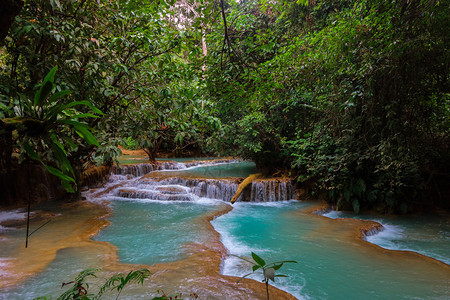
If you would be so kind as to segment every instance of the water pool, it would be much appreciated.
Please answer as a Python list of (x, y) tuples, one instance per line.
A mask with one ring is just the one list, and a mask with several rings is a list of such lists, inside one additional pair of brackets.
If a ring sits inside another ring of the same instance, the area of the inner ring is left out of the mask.
[[(181, 192), (190, 194), (186, 201), (170, 201), (141, 198), (123, 198), (117, 196), (117, 190), (137, 188), (145, 196), (145, 189), (155, 190), (162, 182), (148, 183), (134, 177), (117, 176), (119, 181), (110, 182), (106, 194), (93, 191), (88, 198), (96, 202), (108, 201), (111, 214), (106, 218), (111, 224), (98, 233), (92, 231), (94, 242), (79, 241), (77, 236), (70, 236), (70, 230), (78, 230), (83, 233), (99, 221), (94, 218), (99, 214), (89, 207), (55, 208), (54, 212), (62, 214), (34, 236), (31, 244), (34, 248), (24, 254), (30, 256), (29, 264), (37, 263), (40, 259), (42, 247), (51, 244), (59, 245), (55, 257), (39, 272), (27, 276), (25, 281), (0, 291), (0, 299), (31, 299), (38, 296), (60, 294), (61, 282), (73, 279), (81, 269), (109, 266), (112, 271), (157, 264), (158, 282), (150, 287), (130, 289), (123, 293), (125, 299), (149, 298), (157, 288), (185, 291), (202, 286), (204, 296), (213, 299), (252, 299), (247, 292), (238, 290), (246, 283), (221, 285), (216, 282), (224, 281), (225, 277), (213, 277), (212, 273), (203, 274), (203, 270), (211, 263), (202, 254), (220, 247), (210, 243), (218, 239), (217, 235), (205, 221), (205, 216), (213, 215), (227, 206), (223, 201), (199, 197), (194, 192), (194, 187), (181, 187), (168, 184), (162, 189), (168, 193)], [(259, 203), (236, 203), (230, 211), (212, 221), (212, 225), (220, 234), (220, 239), (230, 255), (223, 261), (220, 272), (226, 275), (241, 276), (251, 271), (251, 266), (235, 256), (249, 257), (253, 251), (268, 261), (297, 260), (299, 264), (286, 264), (280, 271), (289, 278), (277, 278), (275, 285), (301, 299), (446, 299), (450, 297), (449, 291), (450, 271), (448, 265), (408, 252), (384, 250), (361, 239), (358, 234), (364, 221), (352, 219), (332, 219), (307, 212), (315, 203), (292, 201)], [(443, 261), (448, 261), (448, 217), (432, 224), (424, 220), (405, 218), (396, 218), (392, 220), (378, 220), (387, 225), (404, 226), (420, 237), (423, 242), (417, 242), (417, 236), (401, 232), (403, 240), (415, 241), (417, 252), (430, 251), (441, 256)], [(8, 260), (23, 254), (23, 250), (17, 251), (22, 243), (24, 228), (13, 230), (0, 231), (0, 276), (9, 276), (3, 273)], [(211, 178), (221, 178), (225, 174), (247, 174), (254, 171), (254, 166), (244, 163), (214, 166), (206, 172), (204, 167), (191, 168), (180, 171), (195, 176), (205, 174)], [(392, 238), (376, 234), (379, 244), (392, 242)], [(22, 212), (14, 211), (7, 216), (23, 217)], [(110, 267), (111, 260), (117, 260), (117, 254), (119, 262)], [(255, 275), (254, 280), (262, 279)]]
[[(354, 223), (347, 224), (344, 220), (328, 220), (319, 216), (303, 213), (301, 209), (307, 207), (308, 203), (285, 202), (265, 204), (257, 203), (238, 203), (231, 212), (212, 221), (215, 228), (221, 235), (222, 239), (230, 254), (249, 257), (252, 250), (267, 261), (296, 260), (299, 264), (286, 264), (280, 271), (289, 278), (277, 278), (275, 285), (289, 292), (299, 298), (310, 299), (444, 299), (449, 297), (449, 288), (450, 272), (449, 268), (423, 259), (419, 256), (415, 258), (408, 255), (404, 257), (381, 252), (358, 241), (352, 234)], [(231, 255), (225, 260), (222, 270), (224, 274), (242, 276), (251, 271), (250, 265)], [(261, 279), (261, 275), (252, 275), (253, 279)]]

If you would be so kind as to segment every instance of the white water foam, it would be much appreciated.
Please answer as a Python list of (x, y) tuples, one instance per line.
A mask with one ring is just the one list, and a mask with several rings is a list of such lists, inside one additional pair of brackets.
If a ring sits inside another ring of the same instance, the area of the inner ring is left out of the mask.
[(9, 274), (6, 271), (7, 268), (9, 264), (8, 265), (8, 260), (5, 258), (0, 258), (0, 279), (5, 277)]
[(112, 172), (114, 174), (128, 175), (132, 176), (139, 177), (154, 171), (162, 172), (167, 171), (186, 170), (190, 170), (206, 166), (216, 166), (220, 165), (241, 162), (243, 161), (239, 159), (224, 159), (226, 160), (212, 161), (208, 161), (180, 162), (170, 161), (164, 162), (157, 164), (146, 163), (116, 166), (113, 167)]
[(17, 220), (24, 220), (27, 216), (27, 212), (23, 212), (23, 210), (19, 210), (21, 209), (17, 210), (5, 211), (0, 211), (0, 232), (3, 231), (14, 230), (14, 228), (4, 227), (6, 226), (1, 226), (1, 223), (6, 221)]
[(333, 210), (329, 210), (331, 211), (321, 214), (324, 216), (332, 219), (343, 218), (343, 216), (342, 212)]
[(245, 207), (252, 206), (271, 207), (279, 207), (288, 206), (292, 203), (300, 201), (295, 199), (291, 199), (289, 200), (285, 200), (270, 202), (235, 202), (232, 206), (238, 209), (245, 209)]
[[(0, 281), (3, 277), (4, 278), (11, 276), (11, 272), (6, 271), (8, 270), (10, 266), (10, 262), (13, 260), (10, 258), (4, 258), (0, 257)], [(17, 272), (13, 272), (16, 273), (17, 275)]]
[[(384, 230), (378, 232), (374, 234), (365, 237), (366, 241), (370, 242), (386, 249), (393, 250), (398, 250), (415, 252), (420, 254), (434, 258), (443, 262), (450, 265), (450, 260), (448, 257), (440, 255), (436, 252), (421, 248), (415, 248), (408, 246), (407, 241), (414, 237), (409, 236), (405, 233), (404, 229), (399, 226), (388, 224), (382, 224), (382, 222), (378, 220), (375, 221), (383, 225)], [(429, 237), (426, 237), (425, 241), (428, 240)]]
[(398, 226), (387, 224), (382, 224), (381, 222), (377, 221), (379, 223), (383, 226), (383, 230), (379, 231), (374, 234), (366, 236), (365, 239), (367, 241), (380, 246), (387, 249), (396, 250), (401, 250), (401, 248), (398, 244), (404, 237), (403, 229)]
[[(254, 261), (249, 255), (253, 252), (260, 254), (264, 257), (273, 250), (258, 248), (253, 245), (241, 241), (230, 232), (227, 222), (219, 222), (213, 221), (211, 222), (215, 229), (220, 235), (220, 240), (227, 250), (228, 255), (222, 262), (220, 273), (226, 275), (241, 277), (251, 272), (253, 264), (248, 261)], [(305, 284), (303, 283), (299, 285), (298, 282), (293, 282), (293, 278), (276, 278), (276, 283), (271, 282), (270, 284), (275, 286), (278, 288), (288, 292), (299, 299), (309, 299), (300, 293)], [(297, 200), (288, 200), (290, 201), (270, 202), (236, 202), (233, 206), (233, 211), (245, 211), (251, 206), (274, 207), (280, 207), (288, 205)], [(261, 281), (263, 277), (262, 273), (258, 271), (246, 277), (257, 281)], [(219, 218), (227, 218), (227, 215), (224, 215)]]

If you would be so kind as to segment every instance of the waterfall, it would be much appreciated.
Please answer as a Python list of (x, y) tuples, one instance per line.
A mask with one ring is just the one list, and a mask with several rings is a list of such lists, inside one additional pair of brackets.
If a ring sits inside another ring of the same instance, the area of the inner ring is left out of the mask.
[[(197, 196), (222, 200), (227, 202), (231, 200), (238, 188), (238, 184), (235, 180), (229, 179), (216, 179), (194, 178), (171, 177), (167, 178), (144, 178), (139, 181), (138, 187), (145, 188), (155, 184), (171, 186), (181, 186), (188, 187), (191, 193)], [(272, 179), (263, 180), (256, 180), (252, 183), (250, 188), (242, 193), (238, 200), (239, 201), (264, 202), (271, 202), (289, 200), (294, 198), (295, 194), (295, 189), (291, 182), (291, 181)]]
[(113, 166), (112, 169), (112, 173), (116, 175), (132, 175), (136, 177), (141, 176), (142, 176), (155, 170), (158, 170), (158, 166), (150, 163), (143, 163), (141, 164), (126, 165), (118, 166)]
[[(238, 160), (223, 159), (225, 160), (199, 161), (194, 161), (183, 163), (171, 161), (117, 166), (112, 167), (112, 173), (109, 184), (112, 185), (119, 181), (125, 182), (119, 186), (111, 188), (110, 195), (121, 198), (176, 201), (191, 201), (198, 197), (203, 197), (220, 200), (228, 202), (232, 199), (238, 189), (239, 183), (243, 180), (236, 178), (226, 178), (222, 179), (212, 178), (196, 178), (189, 175), (186, 177), (177, 177), (168, 173), (161, 172), (156, 175), (143, 176), (154, 171), (165, 170), (180, 170), (196, 166), (213, 165), (224, 163), (236, 162)], [(257, 179), (252, 181), (241, 193), (237, 201), (264, 202), (271, 202), (289, 200), (294, 198), (295, 194), (295, 189), (292, 183), (289, 179), (275, 178), (270, 179)], [(188, 170), (186, 174), (190, 174)]]
[(268, 179), (266, 180), (262, 179), (260, 180), (256, 180), (252, 182), (250, 194), (249, 201), (254, 202), (270, 202), (288, 200), (293, 199), (295, 195), (295, 189), (291, 182), (291, 181), (272, 179)]
[(139, 177), (147, 174), (153, 171), (162, 170), (181, 170), (192, 167), (199, 166), (204, 166), (221, 164), (226, 163), (233, 163), (243, 161), (239, 159), (214, 159), (216, 160), (196, 161), (189, 161), (184, 163), (172, 161), (163, 161), (165, 162), (158, 161), (151, 163), (132, 164), (128, 165), (114, 166), (112, 168), (112, 174), (119, 175), (131, 175), (135, 177)]
[(165, 189), (157, 186), (153, 189), (142, 189), (144, 190), (128, 188), (124, 189), (120, 189), (116, 192), (116, 196), (124, 198), (143, 199), (155, 200), (170, 201), (192, 201), (194, 197), (181, 187), (172, 186)]
[[(200, 197), (204, 197), (226, 201), (230, 201), (233, 196), (236, 192), (238, 185), (234, 180), (225, 179), (221, 180), (217, 179), (189, 178), (177, 177), (171, 177), (157, 180), (157, 184), (162, 185), (171, 185), (184, 186), (189, 188), (191, 193), (195, 195)], [(140, 187), (147, 186), (154, 184), (154, 179), (145, 179), (141, 180), (139, 185)]]
[(127, 165), (123, 165), (119, 167), (114, 165), (112, 168), (112, 173), (118, 175), (131, 175), (137, 177), (145, 175), (153, 171), (162, 170), (181, 170), (187, 168), (185, 164), (171, 161), (166, 162), (146, 163)]

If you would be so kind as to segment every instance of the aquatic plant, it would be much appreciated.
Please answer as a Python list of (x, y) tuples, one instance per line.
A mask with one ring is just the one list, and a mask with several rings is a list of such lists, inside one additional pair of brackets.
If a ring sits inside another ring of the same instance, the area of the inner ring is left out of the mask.
[(269, 290), (268, 288), (269, 284), (269, 280), (275, 283), (275, 277), (288, 277), (287, 275), (275, 274), (275, 271), (279, 270), (285, 263), (297, 263), (297, 261), (288, 260), (269, 263), (266, 264), (265, 260), (253, 252), (251, 252), (252, 257), (254, 261), (249, 260), (245, 258), (237, 256), (237, 257), (246, 261), (252, 264), (252, 272), (245, 275), (240, 278), (237, 282), (238, 283), (243, 279), (248, 276), (254, 273), (258, 270), (263, 270), (263, 278), (262, 282), (266, 283), (266, 289), (267, 299), (269, 300)]

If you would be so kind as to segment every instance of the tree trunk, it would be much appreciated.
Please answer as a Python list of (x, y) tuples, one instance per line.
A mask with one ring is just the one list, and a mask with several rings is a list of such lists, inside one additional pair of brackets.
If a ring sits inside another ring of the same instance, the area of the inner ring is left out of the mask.
[(0, 174), (6, 174), (10, 171), (11, 167), (12, 143), (12, 130), (6, 127), (8, 126), (3, 126), (4, 124), (0, 119)]
[(0, 43), (4, 40), (8, 33), (10, 27), (13, 22), (15, 17), (19, 14), (24, 4), (24, 2), (20, 0), (0, 0), (0, 8), (1, 6), (0, 13)]

